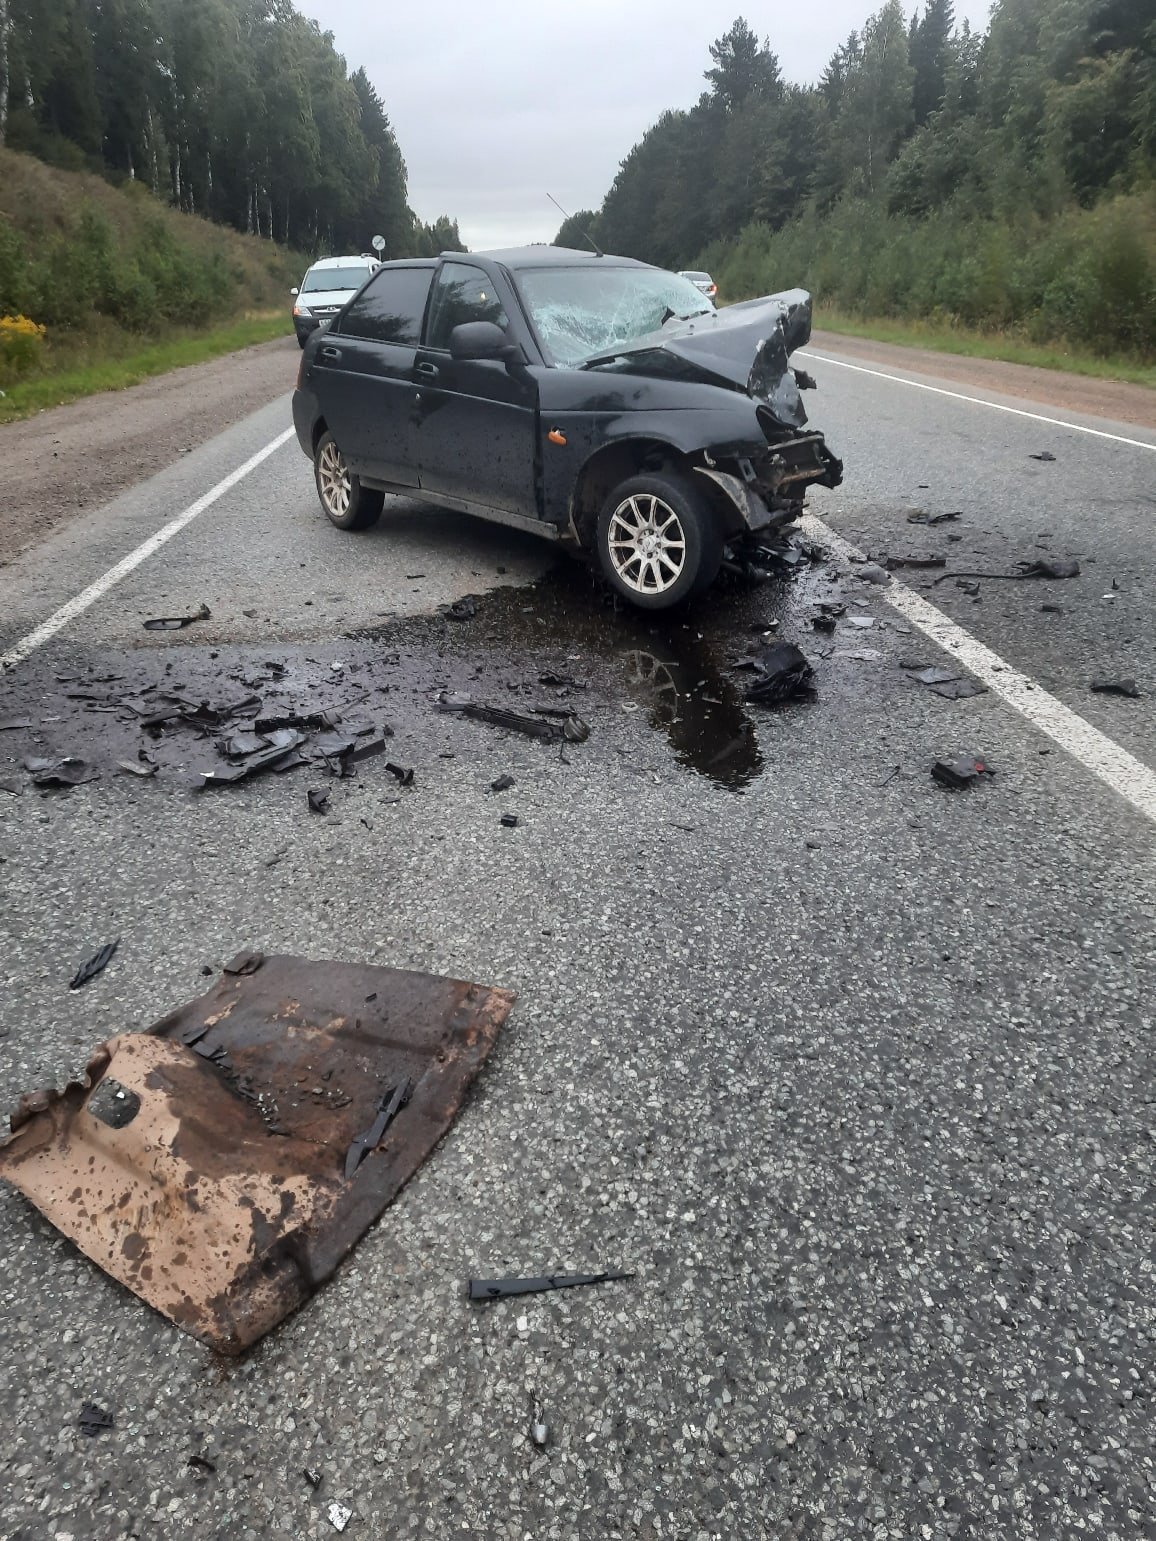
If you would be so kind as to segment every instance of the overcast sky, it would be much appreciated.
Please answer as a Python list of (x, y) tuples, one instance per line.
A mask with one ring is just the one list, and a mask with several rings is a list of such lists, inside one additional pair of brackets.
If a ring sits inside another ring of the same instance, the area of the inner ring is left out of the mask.
[[(299, 9), (332, 33), (351, 70), (363, 64), (384, 100), (408, 166), (410, 202), (423, 221), (445, 212), (459, 219), (463, 239), (474, 250), (552, 239), (562, 219), (545, 198), (549, 191), (569, 210), (598, 207), (626, 153), (664, 109), (693, 106), (703, 89), (709, 46), (742, 13), (760, 35), (768, 36), (789, 81), (814, 82), (838, 44), (876, 8), (880, 0), (784, 0), (743, 4), (743, 0), (583, 0), (551, 5), (542, 0), (432, 0), (425, 5), (385, 0), (296, 0)], [(984, 30), (991, 0), (955, 0), (956, 18)]]

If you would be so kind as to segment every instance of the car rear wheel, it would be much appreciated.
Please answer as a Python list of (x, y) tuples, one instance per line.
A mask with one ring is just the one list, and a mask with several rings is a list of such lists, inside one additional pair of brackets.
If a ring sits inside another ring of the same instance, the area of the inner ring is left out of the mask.
[(600, 565), (612, 588), (636, 606), (654, 611), (669, 608), (709, 587), (718, 574), (722, 557), (722, 541), (714, 514), (703, 495), (686, 477), (672, 472), (655, 472), (634, 477), (618, 485), (608, 500), (598, 521), (596, 538)]
[(363, 530), (375, 524), (383, 509), (384, 496), (382, 492), (364, 488), (358, 478), (351, 473), (332, 434), (326, 432), (318, 442), (314, 456), (315, 478), (319, 498), (326, 515), (335, 526), (344, 530)]

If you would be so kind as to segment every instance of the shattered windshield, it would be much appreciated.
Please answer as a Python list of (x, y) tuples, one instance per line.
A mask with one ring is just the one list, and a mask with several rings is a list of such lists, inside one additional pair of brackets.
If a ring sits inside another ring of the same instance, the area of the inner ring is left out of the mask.
[(675, 274), (655, 269), (588, 266), (580, 268), (553, 268), (523, 272), (520, 277), (522, 291), (540, 339), (557, 365), (574, 367), (659, 329), (672, 316), (683, 318), (712, 312), (709, 300), (687, 280)]

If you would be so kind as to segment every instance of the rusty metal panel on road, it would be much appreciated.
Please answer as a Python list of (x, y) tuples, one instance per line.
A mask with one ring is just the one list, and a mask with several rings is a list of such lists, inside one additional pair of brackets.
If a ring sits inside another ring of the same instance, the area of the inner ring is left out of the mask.
[(448, 1129), (514, 1002), (508, 991), (390, 968), (253, 955), (238, 959), (211, 990), (142, 1033), (119, 1036), (97, 1049), (80, 1083), (23, 1097), (0, 1151), (0, 1173), (95, 1262), (183, 1329), (228, 1354), (246, 1349), (310, 1296), (388, 1205)]

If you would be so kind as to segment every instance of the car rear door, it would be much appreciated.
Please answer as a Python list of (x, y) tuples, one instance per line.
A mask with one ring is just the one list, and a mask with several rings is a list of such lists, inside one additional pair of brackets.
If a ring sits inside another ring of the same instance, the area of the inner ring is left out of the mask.
[(433, 265), (383, 266), (355, 298), (320, 342), (313, 367), (321, 413), (351, 469), (360, 476), (401, 486), (418, 486), (414, 370), (423, 317), (434, 269)]
[(444, 262), (438, 270), (428, 308), (425, 337), (416, 359), (418, 390), (418, 453), (422, 489), (532, 518), (537, 518), (537, 381), (526, 365), (489, 360), (452, 360), (449, 350), (450, 334), (456, 326), (473, 321), (491, 321), (509, 331), (512, 338), (525, 342), (519, 327), (511, 323), (503, 284), (476, 264), (457, 260)]

